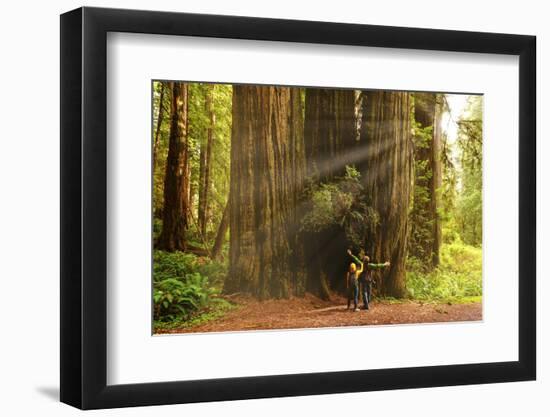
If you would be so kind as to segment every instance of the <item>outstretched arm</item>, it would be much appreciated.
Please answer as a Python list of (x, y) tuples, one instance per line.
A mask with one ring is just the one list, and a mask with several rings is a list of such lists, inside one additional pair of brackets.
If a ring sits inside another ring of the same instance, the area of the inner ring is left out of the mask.
[(362, 268), (363, 264), (363, 262), (351, 252), (352, 251), (348, 249), (347, 253), (348, 253), (351, 258)]
[(382, 268), (390, 266), (390, 262), (389, 261), (385, 261), (387, 262), (379, 264), (373, 263), (369, 263), (368, 266), (371, 269), (382, 269)]

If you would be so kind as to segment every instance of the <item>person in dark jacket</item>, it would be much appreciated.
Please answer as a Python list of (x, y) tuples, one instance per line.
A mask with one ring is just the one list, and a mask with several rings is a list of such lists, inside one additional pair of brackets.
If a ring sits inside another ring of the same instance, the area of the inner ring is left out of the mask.
[(363, 308), (367, 310), (369, 309), (369, 302), (371, 301), (372, 289), (372, 281), (373, 283), (372, 271), (378, 269), (391, 266), (389, 261), (380, 264), (374, 263), (370, 263), (370, 258), (366, 255), (364, 255), (362, 260), (361, 260), (353, 254), (351, 250), (348, 249), (348, 253), (352, 258), (356, 262), (361, 265), (361, 271), (359, 274), (358, 283), (360, 287), (362, 295), (363, 303)]

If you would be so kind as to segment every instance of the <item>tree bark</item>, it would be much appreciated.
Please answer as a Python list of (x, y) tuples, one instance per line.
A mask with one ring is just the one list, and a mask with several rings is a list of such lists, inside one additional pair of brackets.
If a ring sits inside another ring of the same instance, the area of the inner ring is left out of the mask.
[[(304, 137), (306, 160), (306, 173), (308, 180), (313, 183), (328, 182), (345, 175), (347, 165), (354, 165), (357, 161), (356, 95), (354, 90), (344, 90), (308, 88), (306, 92), (305, 103), (305, 120)], [(306, 237), (305, 254), (307, 265), (307, 290), (324, 299), (330, 298), (330, 288), (341, 288), (344, 281), (342, 274), (346, 267), (348, 260), (344, 250), (347, 246), (344, 230), (339, 227), (334, 227), (329, 230), (313, 233), (307, 233)]]
[(172, 93), (171, 115), (169, 144), (164, 187), (163, 229), (159, 238), (158, 248), (169, 251), (185, 251), (186, 245), (185, 237), (188, 221), (189, 197), (189, 151), (187, 138), (188, 122), (188, 86), (183, 83), (171, 82), (170, 86)]
[(223, 245), (227, 231), (229, 227), (229, 200), (224, 209), (221, 221), (218, 229), (213, 247), (211, 252), (212, 258), (216, 260), (220, 258), (222, 250)]
[(367, 91), (365, 95), (360, 141), (366, 152), (365, 162), (362, 166), (362, 177), (370, 205), (377, 211), (379, 219), (367, 235), (366, 244), (367, 254), (377, 262), (391, 261), (391, 266), (383, 270), (380, 290), (383, 295), (401, 297), (405, 296), (405, 263), (407, 255), (408, 223), (408, 214), (411, 200), (413, 167), (413, 145), (411, 139), (410, 106), (411, 108), (410, 94), (403, 92)]
[(291, 286), (295, 295), (303, 296), (306, 292), (307, 272), (307, 261), (305, 257), (305, 246), (309, 243), (303, 238), (305, 237), (301, 230), (301, 220), (305, 212), (304, 195), (303, 197), (306, 177), (306, 167), (304, 133), (304, 108), (302, 98), (304, 90), (297, 88), (291, 88), (290, 93), (289, 122), (289, 145), (291, 172), (288, 188), (290, 189), (290, 208), (288, 228), (287, 232), (289, 241), (291, 245), (292, 267), (292, 279)]
[(206, 151), (206, 143), (201, 142), (199, 148), (199, 165), (198, 188), (198, 211), (197, 215), (199, 227), (198, 233), (203, 233), (204, 228), (203, 228), (205, 213), (205, 192), (206, 188), (205, 183), (205, 173), (207, 156)]
[(353, 149), (356, 144), (355, 99), (355, 90), (344, 90), (308, 88), (306, 92), (305, 105), (305, 116), (304, 139), (306, 150), (307, 176), (321, 182), (331, 181), (334, 177), (345, 175), (345, 166), (353, 164), (355, 159)]
[(164, 107), (163, 105), (165, 89), (165, 83), (160, 81), (160, 88), (159, 107), (157, 119), (157, 124), (155, 132), (154, 140), (153, 145), (152, 166), (152, 170), (153, 174), (155, 173), (156, 163), (160, 138), (160, 133), (163, 121), (164, 115)]
[(432, 145), (433, 161), (432, 170), (433, 174), (431, 187), (433, 194), (433, 198), (432, 209), (434, 221), (433, 226), (433, 230), (434, 242), (432, 252), (432, 261), (434, 266), (438, 266), (440, 262), (440, 251), (442, 240), (442, 224), (440, 216), (442, 181), (443, 176), (442, 169), (442, 159), (441, 155), (443, 146), (442, 120), (443, 108), (443, 103), (438, 100), (436, 104), (433, 141)]
[[(424, 169), (415, 176), (415, 185), (426, 190), (428, 198), (420, 201), (414, 201), (413, 213), (421, 214), (418, 219), (413, 218), (411, 225), (411, 242), (410, 247), (413, 255), (434, 267), (439, 264), (439, 253), (441, 241), (441, 224), (438, 213), (439, 205), (439, 191), (441, 184), (441, 106), (435, 93), (415, 93), (415, 106), (414, 113), (415, 119), (422, 129), (431, 128), (431, 136), (426, 146), (415, 146), (415, 159)], [(423, 229), (427, 229), (425, 234)]]
[(215, 115), (213, 108), (213, 99), (214, 85), (207, 85), (207, 89), (205, 97), (205, 108), (208, 119), (208, 125), (206, 131), (206, 143), (201, 144), (200, 153), (200, 175), (199, 182), (200, 186), (199, 201), (199, 211), (198, 220), (202, 235), (206, 237), (209, 212), (209, 202), (210, 178), (212, 154), (212, 147), (214, 139)]
[(230, 198), (230, 266), (224, 289), (225, 293), (244, 292), (253, 294), (261, 299), (286, 297), (298, 292), (293, 255), (295, 240), (290, 236), (295, 216), (295, 201), (300, 185), (293, 176), (296, 171), (301, 169), (300, 154), (295, 150), (302, 148), (295, 108), (296, 100), (290, 88), (261, 86), (233, 86), (232, 120)]

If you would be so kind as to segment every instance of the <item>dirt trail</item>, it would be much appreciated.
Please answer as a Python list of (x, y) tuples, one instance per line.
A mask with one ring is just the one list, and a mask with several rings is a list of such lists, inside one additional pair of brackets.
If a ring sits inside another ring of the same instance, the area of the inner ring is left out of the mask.
[(161, 331), (160, 333), (219, 332), (228, 331), (306, 328), (394, 324), (463, 321), (476, 321), (482, 319), (482, 303), (453, 304), (426, 304), (410, 301), (395, 303), (374, 300), (369, 309), (355, 312), (346, 309), (346, 300), (342, 297), (334, 296), (331, 301), (324, 301), (310, 295), (303, 298), (294, 298), (286, 300), (270, 300), (261, 302), (250, 298), (238, 297), (231, 300), (240, 306), (230, 311), (224, 316), (218, 319), (191, 327)]

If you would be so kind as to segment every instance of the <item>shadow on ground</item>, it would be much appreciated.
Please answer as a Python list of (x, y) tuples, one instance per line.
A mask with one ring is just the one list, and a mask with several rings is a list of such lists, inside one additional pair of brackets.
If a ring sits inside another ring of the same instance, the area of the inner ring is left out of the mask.
[(48, 387), (36, 387), (36, 391), (51, 400), (55, 401), (59, 401), (60, 393), (59, 387), (55, 386), (50, 386)]

